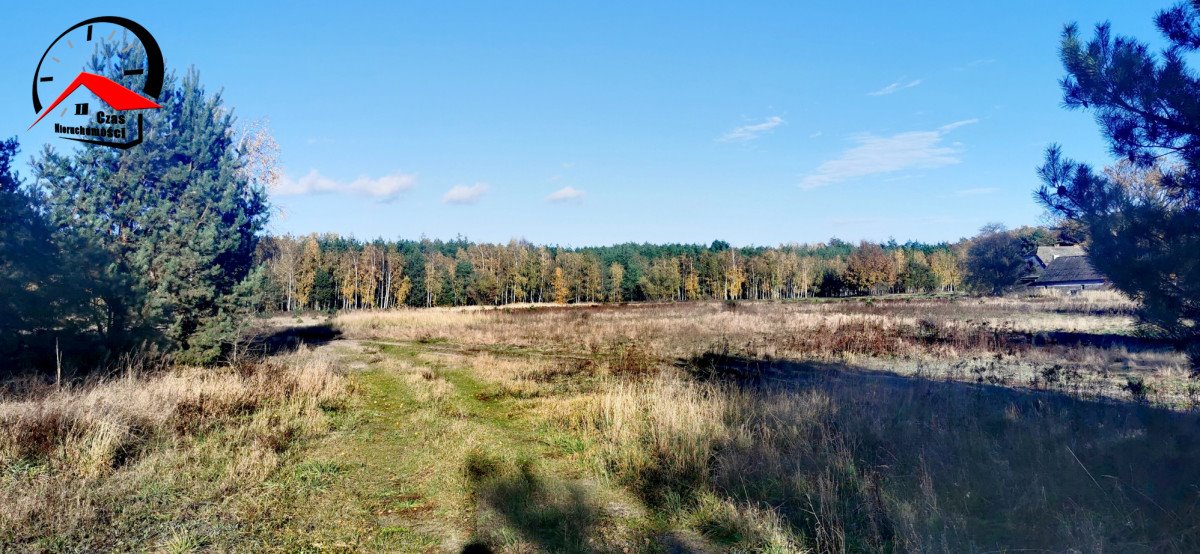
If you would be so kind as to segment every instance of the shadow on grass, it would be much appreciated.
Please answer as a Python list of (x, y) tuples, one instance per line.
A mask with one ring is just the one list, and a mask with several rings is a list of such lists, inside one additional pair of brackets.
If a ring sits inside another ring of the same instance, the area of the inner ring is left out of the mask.
[(301, 345), (321, 345), (336, 340), (341, 336), (341, 332), (328, 323), (290, 327), (263, 332), (254, 335), (248, 347), (248, 351), (253, 354), (267, 356), (294, 351)]
[(1013, 333), (1009, 340), (1017, 344), (1023, 340), (1034, 346), (1058, 345), (1069, 347), (1092, 347), (1106, 349), (1120, 347), (1130, 352), (1163, 351), (1178, 350), (1184, 345), (1178, 341), (1163, 338), (1132, 336), (1120, 334), (1059, 331), (1050, 331), (1037, 333)]
[(581, 484), (567, 481), (549, 480), (537, 474), (532, 462), (525, 460), (512, 464), (476, 453), (468, 457), (466, 471), (475, 493), (480, 509), (477, 533), (480, 539), (466, 546), (462, 552), (489, 552), (488, 547), (499, 547), (512, 541), (512, 535), (544, 552), (591, 552), (597, 550), (593, 542), (602, 513), (601, 507), (595, 504), (589, 491)]
[[(711, 353), (683, 363), (700, 379), (755, 391), (752, 414), (768, 423), (741, 444), (727, 445), (718, 455), (709, 483), (736, 501), (775, 506), (791, 528), (812, 539), (828, 528), (836, 528), (848, 550), (900, 549), (965, 551), (1026, 549), (1190, 552), (1200, 545), (1200, 416), (1132, 402), (1084, 399), (1061, 392), (1017, 389), (993, 385), (937, 380), (866, 370), (843, 364), (770, 361)], [(787, 478), (800, 485), (780, 486)]]

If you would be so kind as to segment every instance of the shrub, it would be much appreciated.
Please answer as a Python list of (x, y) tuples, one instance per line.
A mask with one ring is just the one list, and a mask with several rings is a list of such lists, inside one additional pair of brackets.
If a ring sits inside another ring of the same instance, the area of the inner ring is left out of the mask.
[(608, 353), (607, 360), (610, 371), (615, 375), (620, 375), (637, 377), (647, 375), (654, 371), (657, 365), (657, 360), (647, 349), (634, 342), (630, 341), (619, 343), (611, 347)]

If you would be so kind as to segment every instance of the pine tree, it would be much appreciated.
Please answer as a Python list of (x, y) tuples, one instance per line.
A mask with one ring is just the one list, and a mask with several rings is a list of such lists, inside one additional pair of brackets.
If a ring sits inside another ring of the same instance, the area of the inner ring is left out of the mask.
[(20, 360), (35, 349), (45, 350), (48, 345), (29, 344), (37, 332), (57, 325), (62, 315), (63, 295), (68, 287), (62, 286), (64, 277), (56, 246), (51, 239), (52, 232), (44, 213), (41, 197), (27, 187), (11, 165), (19, 150), (17, 140), (13, 138), (0, 143), (0, 253), (0, 354), (8, 363), (8, 367), (0, 370), (0, 377), (7, 370), (29, 365), (28, 360)]
[[(244, 317), (255, 301), (256, 286), (263, 276), (252, 272), (256, 247), (268, 215), (265, 187), (274, 170), (257, 165), (254, 152), (235, 135), (233, 114), (224, 106), (220, 93), (207, 93), (193, 70), (181, 80), (169, 74), (158, 101), (162, 108), (145, 113), (144, 143), (125, 151), (90, 144), (66, 155), (47, 147), (35, 164), (36, 177), (49, 193), (50, 217), (59, 230), (60, 240), (76, 252), (100, 252), (103, 259), (94, 293), (103, 310), (109, 346), (117, 353), (141, 338), (163, 341), (176, 349), (181, 362), (210, 363), (219, 359), (236, 344)], [(124, 76), (119, 69), (135, 65), (141, 49), (123, 50), (108, 44), (93, 57), (92, 69), (119, 81), (141, 79), (145, 76)]]
[(1090, 166), (1063, 158), (1057, 146), (1051, 147), (1040, 171), (1044, 184), (1037, 194), (1046, 207), (1086, 235), (1088, 256), (1094, 267), (1106, 275), (1115, 287), (1141, 302), (1141, 321), (1148, 327), (1178, 341), (1189, 353), (1194, 373), (1200, 374), (1200, 106), (1200, 79), (1187, 64), (1200, 49), (1200, 0), (1194, 0), (1160, 12), (1155, 21), (1168, 46), (1157, 57), (1146, 44), (1127, 37), (1113, 37), (1108, 23), (1098, 26), (1091, 42), (1083, 42), (1075, 25), (1066, 26), (1059, 51), (1067, 74), (1061, 82), (1067, 107), (1092, 110), (1112, 150), (1130, 167), (1105, 175), (1094, 172)]

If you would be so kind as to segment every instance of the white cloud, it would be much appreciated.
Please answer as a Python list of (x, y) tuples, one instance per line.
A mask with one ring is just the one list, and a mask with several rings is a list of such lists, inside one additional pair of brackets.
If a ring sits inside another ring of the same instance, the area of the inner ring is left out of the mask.
[(980, 59), (977, 59), (960, 66), (953, 68), (957, 71), (962, 71), (978, 67), (990, 65), (996, 62), (996, 59), (992, 58), (984, 58)]
[(380, 201), (390, 201), (403, 192), (410, 189), (415, 185), (416, 179), (414, 175), (399, 173), (373, 178), (362, 176), (350, 182), (338, 181), (322, 175), (315, 168), (301, 178), (295, 180), (284, 174), (270, 190), (277, 196), (287, 196), (328, 193), (343, 193), (367, 196)]
[(951, 131), (964, 126), (974, 124), (979, 122), (979, 119), (975, 118), (964, 120), (958, 121), (939, 127), (939, 131), (943, 132), (943, 133)]
[(717, 139), (722, 142), (742, 142), (754, 140), (764, 133), (768, 132), (783, 124), (784, 120), (778, 116), (771, 116), (761, 123), (741, 126), (734, 129)]
[(921, 84), (922, 80), (918, 79), (910, 81), (900, 81), (894, 82), (878, 90), (868, 93), (871, 96), (876, 96), (889, 95), (904, 89), (915, 87)]
[(451, 204), (471, 204), (475, 203), (489, 190), (490, 186), (485, 183), (477, 183), (471, 186), (461, 185), (456, 185), (446, 192), (442, 199), (444, 203)]
[(552, 202), (562, 202), (581, 199), (585, 196), (585, 192), (569, 186), (567, 186), (552, 193), (546, 197), (546, 200)]
[(943, 144), (942, 140), (946, 134), (960, 127), (978, 122), (972, 119), (952, 123), (931, 131), (917, 131), (900, 133), (885, 137), (868, 134), (855, 137), (858, 145), (844, 151), (838, 157), (821, 163), (815, 171), (801, 179), (800, 188), (811, 189), (866, 176), (916, 169), (928, 169), (957, 164), (961, 161), (958, 156), (960, 150), (956, 146)]

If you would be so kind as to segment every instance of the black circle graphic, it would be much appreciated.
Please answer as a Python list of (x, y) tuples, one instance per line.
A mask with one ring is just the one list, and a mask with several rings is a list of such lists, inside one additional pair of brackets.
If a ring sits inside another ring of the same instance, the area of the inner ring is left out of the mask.
[(38, 92), (38, 84), (43, 62), (48, 54), (59, 41), (70, 32), (83, 26), (99, 23), (109, 23), (117, 25), (131, 32), (141, 44), (146, 54), (148, 67), (146, 73), (144, 85), (141, 92), (147, 96), (156, 99), (161, 92), (164, 76), (164, 64), (161, 51), (158, 44), (154, 38), (143, 26), (129, 19), (115, 16), (102, 16), (83, 21), (71, 27), (58, 36), (48, 47), (39, 61), (38, 65), (33, 78), (32, 93), (34, 112), (39, 113), (43, 108)]

